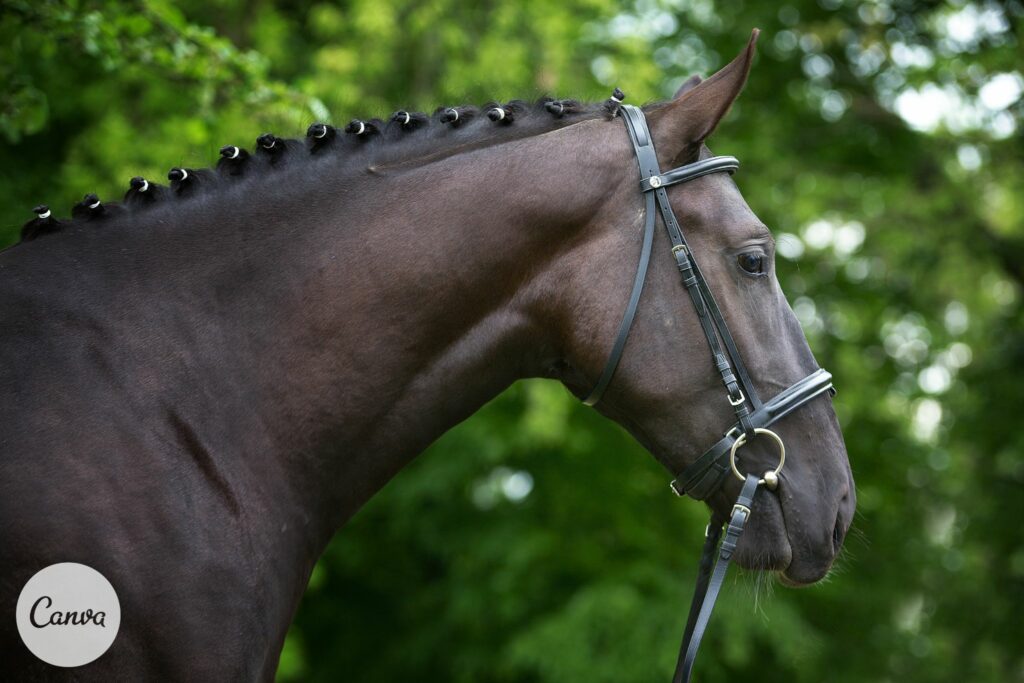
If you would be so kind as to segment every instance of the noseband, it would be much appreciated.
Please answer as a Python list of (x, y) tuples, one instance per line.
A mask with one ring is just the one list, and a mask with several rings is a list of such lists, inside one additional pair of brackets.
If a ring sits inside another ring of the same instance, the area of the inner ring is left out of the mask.
[[(645, 229), (640, 259), (631, 293), (608, 360), (596, 384), (583, 403), (593, 406), (598, 402), (609, 385), (621, 358), (643, 288), (652, 250), (657, 208), (669, 236), (673, 255), (711, 351), (713, 363), (720, 374), (736, 419), (721, 439), (677, 475), (670, 485), (677, 496), (687, 495), (703, 501), (723, 486), (730, 472), (744, 482), (730, 514), (721, 545), (723, 522), (713, 514), (708, 526), (698, 577), (673, 683), (688, 681), (696, 654), (740, 536), (751, 515), (754, 496), (759, 485), (775, 491), (785, 459), (784, 441), (768, 426), (826, 392), (834, 393), (831, 374), (820, 368), (764, 403), (760, 400), (717, 303), (685, 239), (664, 188), (713, 173), (736, 171), (740, 164), (734, 156), (715, 156), (662, 173), (644, 113), (636, 106), (624, 105), (620, 109), (632, 142), (640, 171), (640, 188), (645, 199)], [(737, 466), (737, 450), (759, 435), (771, 437), (779, 451), (779, 465), (761, 475), (743, 474)], [(713, 570), (711, 561), (717, 548), (718, 558)]]

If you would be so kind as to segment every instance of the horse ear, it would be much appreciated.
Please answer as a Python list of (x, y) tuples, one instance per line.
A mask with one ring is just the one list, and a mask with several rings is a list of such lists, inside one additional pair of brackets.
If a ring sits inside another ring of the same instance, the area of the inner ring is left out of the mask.
[(683, 95), (691, 90), (702, 82), (701, 76), (695, 74), (685, 81), (678, 89), (672, 99), (678, 99)]
[(710, 136), (744, 87), (753, 60), (759, 29), (754, 29), (747, 46), (734, 60), (707, 79), (702, 81), (697, 77), (692, 77), (680, 88), (673, 100), (650, 114), (650, 126), (658, 151), (659, 160), (663, 168), (671, 168), (695, 160), (705, 139)]

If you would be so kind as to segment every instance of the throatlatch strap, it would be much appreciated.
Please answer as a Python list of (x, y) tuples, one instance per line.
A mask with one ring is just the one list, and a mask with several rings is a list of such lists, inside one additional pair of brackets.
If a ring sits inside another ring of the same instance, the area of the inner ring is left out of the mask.
[[(691, 672), (702, 638), (707, 627), (716, 601), (724, 582), (730, 562), (740, 537), (751, 514), (753, 498), (759, 484), (758, 478), (748, 474), (732, 511), (724, 537), (719, 548), (718, 559), (700, 601), (700, 607), (694, 616), (694, 609), (701, 586), (699, 581), (691, 610), (672, 683), (686, 683), (690, 680)], [(713, 547), (706, 542), (701, 560), (702, 568), (713, 551)]]
[[(601, 399), (614, 374), (622, 355), (638, 306), (645, 282), (653, 245), (656, 217), (654, 196), (648, 194), (645, 199), (645, 223), (642, 250), (630, 297), (619, 326), (618, 332), (607, 362), (597, 383), (591, 391), (583, 400), (584, 405), (593, 406)], [(634, 144), (638, 144), (635, 138), (633, 129), (627, 126)]]

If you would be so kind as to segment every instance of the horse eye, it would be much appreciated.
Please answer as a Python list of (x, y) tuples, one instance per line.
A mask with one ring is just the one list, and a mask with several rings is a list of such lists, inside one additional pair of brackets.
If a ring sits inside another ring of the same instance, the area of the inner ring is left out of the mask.
[(738, 257), (738, 262), (741, 268), (748, 273), (753, 274), (762, 274), (764, 271), (764, 255), (756, 252), (741, 253)]

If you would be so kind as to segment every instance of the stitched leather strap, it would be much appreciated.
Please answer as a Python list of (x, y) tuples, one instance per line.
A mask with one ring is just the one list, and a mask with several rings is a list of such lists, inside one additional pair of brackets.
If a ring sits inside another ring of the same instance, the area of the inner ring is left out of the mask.
[[(645, 225), (641, 254), (630, 297), (619, 326), (617, 335), (608, 359), (596, 385), (583, 400), (584, 405), (593, 406), (601, 399), (614, 374), (622, 355), (636, 312), (645, 282), (652, 249), (656, 217), (655, 210), (655, 198), (651, 195), (645, 195)], [(633, 128), (628, 128), (635, 147), (638, 143), (634, 136)]]
[(660, 175), (652, 176), (641, 181), (641, 190), (646, 191), (660, 187), (665, 187), (697, 178), (706, 175), (719, 172), (733, 172), (739, 168), (739, 161), (733, 156), (717, 156), (668, 171)]
[[(758, 478), (748, 474), (732, 511), (724, 537), (718, 549), (718, 559), (708, 581), (698, 581), (698, 590), (694, 597), (672, 683), (684, 683), (689, 682), (693, 665), (717, 599), (725, 579), (731, 559), (751, 513), (754, 495), (758, 487)], [(710, 564), (710, 559), (714, 552), (714, 545), (706, 541), (701, 560), (702, 572), (704, 566)], [(722, 533), (720, 525), (716, 537)], [(703, 583), (704, 591), (700, 590)]]
[(691, 640), (694, 626), (706, 595), (714, 564), (715, 554), (722, 532), (723, 520), (713, 514), (705, 530), (705, 540), (698, 568), (698, 576), (689, 610), (680, 653), (680, 657), (684, 656), (687, 645)]

